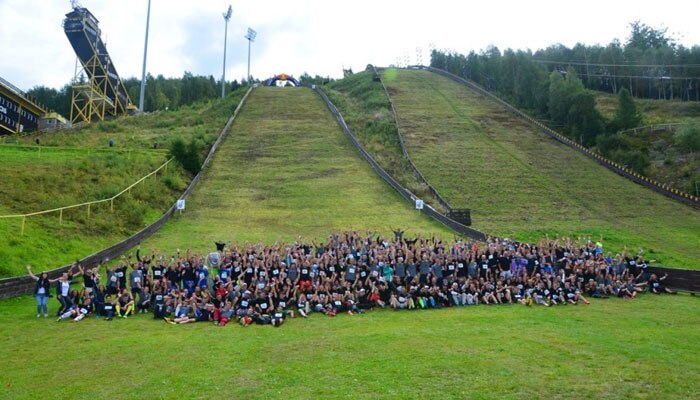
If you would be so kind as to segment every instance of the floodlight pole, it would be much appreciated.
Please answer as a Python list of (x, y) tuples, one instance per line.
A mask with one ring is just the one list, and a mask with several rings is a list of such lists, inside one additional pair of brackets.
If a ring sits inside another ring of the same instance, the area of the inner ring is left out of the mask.
[(146, 72), (147, 52), (149, 31), (150, 15), (151, 4), (151, 0), (148, 0), (147, 20), (145, 36), (144, 53), (143, 59), (142, 76), (140, 89), (139, 106), (139, 110), (143, 112), (144, 110), (145, 89), (146, 79)]
[(230, 4), (227, 11), (227, 12), (223, 14), (225, 21), (225, 35), (224, 48), (223, 63), (223, 67), (221, 87), (221, 97), (224, 98), (225, 94), (225, 77), (226, 61), (227, 39), (227, 26), (232, 14), (232, 8)]
[(251, 43), (255, 40), (257, 33), (257, 32), (250, 28), (249, 27), (247, 33), (244, 37), (248, 40), (248, 58), (247, 75), (247, 79), (249, 84), (252, 80), (252, 78), (250, 74), (250, 63)]

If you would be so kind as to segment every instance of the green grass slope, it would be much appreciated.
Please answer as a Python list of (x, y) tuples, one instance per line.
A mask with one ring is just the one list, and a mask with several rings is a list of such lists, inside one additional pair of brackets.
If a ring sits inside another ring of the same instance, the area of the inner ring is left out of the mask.
[(188, 141), (195, 139), (202, 145), (211, 145), (231, 115), (247, 88), (243, 87), (227, 95), (224, 99), (209, 100), (183, 107), (175, 111), (160, 111), (147, 114), (119, 118), (95, 123), (68, 130), (48, 133), (37, 133), (17, 138), (21, 143), (33, 145), (38, 137), (42, 146), (106, 148), (111, 138), (116, 149), (158, 149), (167, 150), (171, 141), (178, 137)]
[[(59, 212), (27, 217), (22, 235), (22, 218), (0, 218), (0, 277), (14, 276), (26, 273), (25, 264), (33, 264), (38, 271), (52, 269), (94, 252), (142, 228), (146, 223), (157, 218), (179, 195), (176, 185), (183, 182), (177, 167), (173, 165), (158, 178), (148, 179), (114, 201), (114, 211), (110, 210), (110, 202), (90, 206), (90, 216), (86, 206), (65, 210), (61, 218)], [(167, 157), (161, 153), (141, 153), (95, 152), (89, 154), (83, 150), (52, 149), (39, 154), (37, 149), (1, 146), (0, 151), (0, 176), (4, 177), (0, 189), (0, 215), (24, 214), (63, 207), (112, 197), (165, 162)]]
[[(211, 145), (227, 121), (245, 91), (240, 89), (221, 100), (193, 105), (174, 112), (162, 112), (101, 122), (65, 131), (9, 137), (3, 141), (20, 143), (0, 145), (0, 174), (3, 180), (0, 186), (0, 215), (29, 213), (112, 197), (165, 162), (170, 141), (177, 137), (195, 141), (204, 149)], [(25, 226), (25, 235), (20, 235), (22, 219), (0, 219), (0, 278), (26, 274), (25, 265), (32, 264), (37, 271), (53, 269), (98, 251), (127, 237), (159, 218), (174, 202), (186, 187), (190, 179), (175, 162), (156, 178), (150, 178), (114, 202), (114, 212), (110, 211), (109, 203), (92, 206), (89, 219), (86, 206), (64, 211), (62, 224), (57, 213), (28, 217)], [(113, 148), (107, 147), (110, 139), (116, 144)], [(42, 146), (36, 146), (37, 139)]]
[[(344, 314), (331, 319), (316, 312), (307, 319), (292, 319), (278, 329), (268, 326), (241, 327), (231, 323), (222, 329), (206, 322), (172, 327), (145, 314), (109, 322), (89, 318), (78, 323), (35, 318), (33, 298), (25, 296), (0, 302), (1, 347), (0, 358), (6, 367), (0, 379), (0, 399), (70, 398), (75, 399), (116, 398), (174, 399), (191, 398), (328, 399), (332, 398), (413, 399), (490, 399), (557, 398), (606, 399), (636, 398), (693, 399), (700, 393), (699, 306), (697, 298), (685, 295), (660, 297), (647, 294), (634, 301), (594, 300), (590, 306), (553, 307), (493, 306), (408, 312), (377, 310), (351, 317)], [(56, 300), (51, 299), (50, 310), (56, 310)]]
[(414, 176), (408, 163), (402, 152), (399, 136), (389, 101), (381, 83), (373, 81), (371, 72), (363, 71), (330, 83), (324, 89), (329, 97), (342, 114), (345, 121), (363, 146), (382, 167), (396, 180), (404, 187), (408, 189), (418, 197), (429, 203), (435, 208), (442, 211), (442, 207), (437, 200), (433, 199), (427, 187)]
[(273, 88), (259, 87), (252, 92), (225, 140), (219, 148), (203, 180), (187, 203), (185, 212), (166, 225), (143, 246), (165, 251), (190, 247), (194, 250), (205, 251), (212, 249), (214, 240), (237, 241), (262, 241), (266, 243), (296, 240), (300, 234), (307, 240), (315, 239), (321, 242), (330, 234), (344, 229), (372, 230), (391, 235), (391, 227), (406, 229), (409, 235), (420, 233), (452, 236), (445, 228), (417, 212), (375, 174), (344, 135), (318, 95), (306, 88)]
[(625, 244), (634, 252), (643, 247), (647, 259), (656, 259), (663, 265), (698, 269), (700, 257), (700, 212), (663, 197), (632, 183), (601, 167), (584, 156), (556, 142), (477, 93), (450, 80), (425, 71), (385, 70), (383, 77), (391, 93), (409, 152), (414, 162), (429, 181), (455, 207), (471, 207), (474, 227), (495, 234), (535, 240), (545, 235), (604, 236), (607, 250), (620, 252)]

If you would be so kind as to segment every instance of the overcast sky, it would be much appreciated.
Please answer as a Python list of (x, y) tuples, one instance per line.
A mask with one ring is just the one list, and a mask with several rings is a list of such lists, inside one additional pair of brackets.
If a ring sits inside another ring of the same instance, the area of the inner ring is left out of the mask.
[[(224, 37), (224, 21), (222, 14), (231, 3), (234, 14), (229, 22), (226, 80), (243, 79), (247, 66), (247, 41), (243, 38), (248, 27), (256, 29), (258, 36), (252, 47), (251, 74), (260, 80), (283, 72), (297, 76), (304, 72), (314, 75), (340, 77), (343, 67), (361, 71), (368, 63), (384, 66), (394, 63), (418, 63), (418, 47), (421, 51), (423, 64), (429, 63), (429, 45), (462, 53), (484, 50), (489, 45), (505, 48), (536, 50), (558, 42), (570, 47), (577, 43), (605, 45), (617, 38), (624, 42), (629, 34), (629, 22), (637, 20), (657, 28), (665, 27), (682, 44), (689, 47), (700, 44), (700, 28), (697, 5), (690, 1), (611, 1), (588, 0), (584, 2), (503, 0), (463, 1), (298, 0), (294, 1), (250, 0), (152, 0), (147, 71), (155, 76), (180, 77), (186, 70), (198, 75), (212, 75), (219, 80), (222, 72)], [(76, 58), (61, 26), (65, 14), (71, 10), (70, 0), (0, 0), (0, 75), (24, 91), (39, 85), (59, 87), (69, 82), (74, 74)], [(121, 77), (141, 77), (147, 0), (80, 0), (99, 19), (102, 37)]]

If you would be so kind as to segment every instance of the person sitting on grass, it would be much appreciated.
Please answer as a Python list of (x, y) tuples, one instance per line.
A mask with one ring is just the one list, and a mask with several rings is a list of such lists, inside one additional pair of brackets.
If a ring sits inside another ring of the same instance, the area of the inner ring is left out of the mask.
[(220, 309), (214, 309), (214, 319), (217, 325), (222, 327), (226, 325), (233, 317), (235, 313), (235, 309), (232, 302), (227, 299), (224, 304)]
[(538, 282), (532, 294), (532, 299), (535, 304), (543, 305), (548, 307), (550, 306), (549, 299), (551, 296), (551, 292), (547, 289), (542, 281)]
[(112, 296), (111, 294), (107, 294), (105, 297), (105, 301), (103, 307), (102, 307), (104, 315), (106, 321), (111, 321), (113, 318), (115, 314), (115, 305), (113, 301)]
[(482, 286), (481, 295), (481, 299), (483, 303), (488, 305), (491, 304), (495, 304), (500, 303), (498, 299), (495, 295), (495, 289), (493, 285), (489, 282), (488, 282)]
[(614, 290), (617, 297), (625, 299), (632, 299), (636, 297), (637, 291), (633, 288), (631, 291), (628, 284), (624, 284), (619, 279), (615, 283)]
[(134, 308), (134, 300), (131, 294), (126, 288), (123, 288), (121, 294), (117, 300), (116, 309), (116, 314), (117, 316), (125, 319), (129, 316), (133, 314)]
[(656, 294), (666, 293), (671, 294), (677, 294), (677, 292), (673, 291), (665, 286), (661, 285), (661, 281), (665, 280), (668, 274), (665, 274), (662, 278), (658, 278), (656, 274), (652, 273), (649, 278), (650, 279), (646, 282), (650, 292)]
[(214, 309), (213, 304), (207, 303), (203, 308), (199, 308), (192, 314), (185, 314), (178, 317), (174, 319), (165, 318), (165, 322), (169, 324), (184, 324), (196, 322), (208, 322), (213, 321)]
[(75, 322), (79, 321), (83, 319), (89, 314), (93, 311), (93, 305), (89, 296), (84, 296), (83, 301), (78, 304), (73, 305), (70, 309), (57, 318), (57, 322), (67, 319), (72, 318)]
[(272, 320), (271, 322), (274, 327), (280, 327), (285, 321), (286, 314), (284, 310), (281, 306), (278, 306), (272, 316)]
[(104, 316), (105, 293), (105, 288), (102, 284), (95, 289), (92, 297), (95, 310), (94, 314), (97, 320), (100, 316)]
[(144, 286), (141, 291), (137, 305), (139, 313), (144, 313), (148, 312), (151, 306), (151, 297), (150, 290), (148, 286)]

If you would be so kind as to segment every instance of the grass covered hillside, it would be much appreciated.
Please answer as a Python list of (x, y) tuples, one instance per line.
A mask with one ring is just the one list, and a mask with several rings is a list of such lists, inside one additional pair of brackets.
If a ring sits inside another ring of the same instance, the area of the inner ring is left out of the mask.
[(170, 222), (142, 246), (167, 251), (190, 247), (201, 252), (213, 249), (215, 240), (236, 241), (262, 241), (267, 244), (280, 240), (293, 241), (300, 235), (323, 242), (328, 235), (344, 229), (372, 230), (391, 235), (391, 228), (407, 229), (409, 236), (418, 233), (452, 236), (449, 231), (416, 211), (375, 174), (344, 135), (318, 95), (307, 88), (259, 87), (252, 92), (231, 128), (229, 135), (220, 147), (202, 181), (189, 200), (183, 214)]
[[(168, 160), (167, 147), (172, 139), (179, 137), (187, 141), (195, 140), (203, 152), (211, 144), (232, 114), (244, 91), (240, 91), (218, 101), (191, 106), (175, 112), (157, 113), (102, 122), (81, 128), (52, 133), (7, 137), (0, 147), (0, 176), (4, 177), (0, 190), (0, 215), (24, 214), (112, 197)], [(98, 251), (127, 237), (155, 220), (172, 205), (186, 187), (190, 178), (175, 162), (156, 177), (148, 179), (114, 202), (113, 212), (108, 203), (91, 206), (89, 217), (87, 206), (64, 211), (61, 222), (59, 212), (26, 218), (24, 235), (20, 235), (22, 218), (0, 219), (0, 278), (26, 274), (25, 265), (32, 264), (36, 271), (53, 269)], [(116, 145), (110, 149), (107, 143), (111, 138)], [(154, 149), (153, 142), (159, 142), (158, 148)]]
[(371, 72), (364, 71), (330, 83), (324, 89), (331, 100), (342, 114), (344, 119), (354, 134), (376, 161), (402, 185), (407, 188), (418, 197), (424, 199), (436, 209), (440, 209), (441, 205), (435, 199), (431, 199), (431, 195), (427, 187), (412, 174), (409, 164), (402, 152), (399, 136), (389, 100), (380, 82), (373, 81)]
[(193, 139), (198, 141), (201, 146), (211, 145), (232, 114), (247, 88), (243, 87), (229, 94), (223, 99), (209, 100), (182, 107), (175, 111), (161, 111), (100, 122), (54, 133), (42, 133), (30, 135), (19, 138), (21, 143), (34, 145), (38, 136), (42, 146), (56, 146), (106, 148), (110, 139), (114, 141), (114, 149), (167, 149), (173, 139), (181, 138), (188, 142)]
[(474, 227), (491, 233), (535, 241), (544, 235), (591, 236), (597, 239), (601, 234), (605, 239), (605, 250), (620, 251), (626, 245), (635, 253), (642, 248), (647, 259), (656, 259), (662, 265), (700, 269), (700, 212), (656, 194), (628, 181), (533, 129), (490, 100), (459, 84), (427, 71), (401, 70), (384, 70), (382, 76), (392, 96), (410, 156), (427, 179), (455, 207), (471, 208)]

